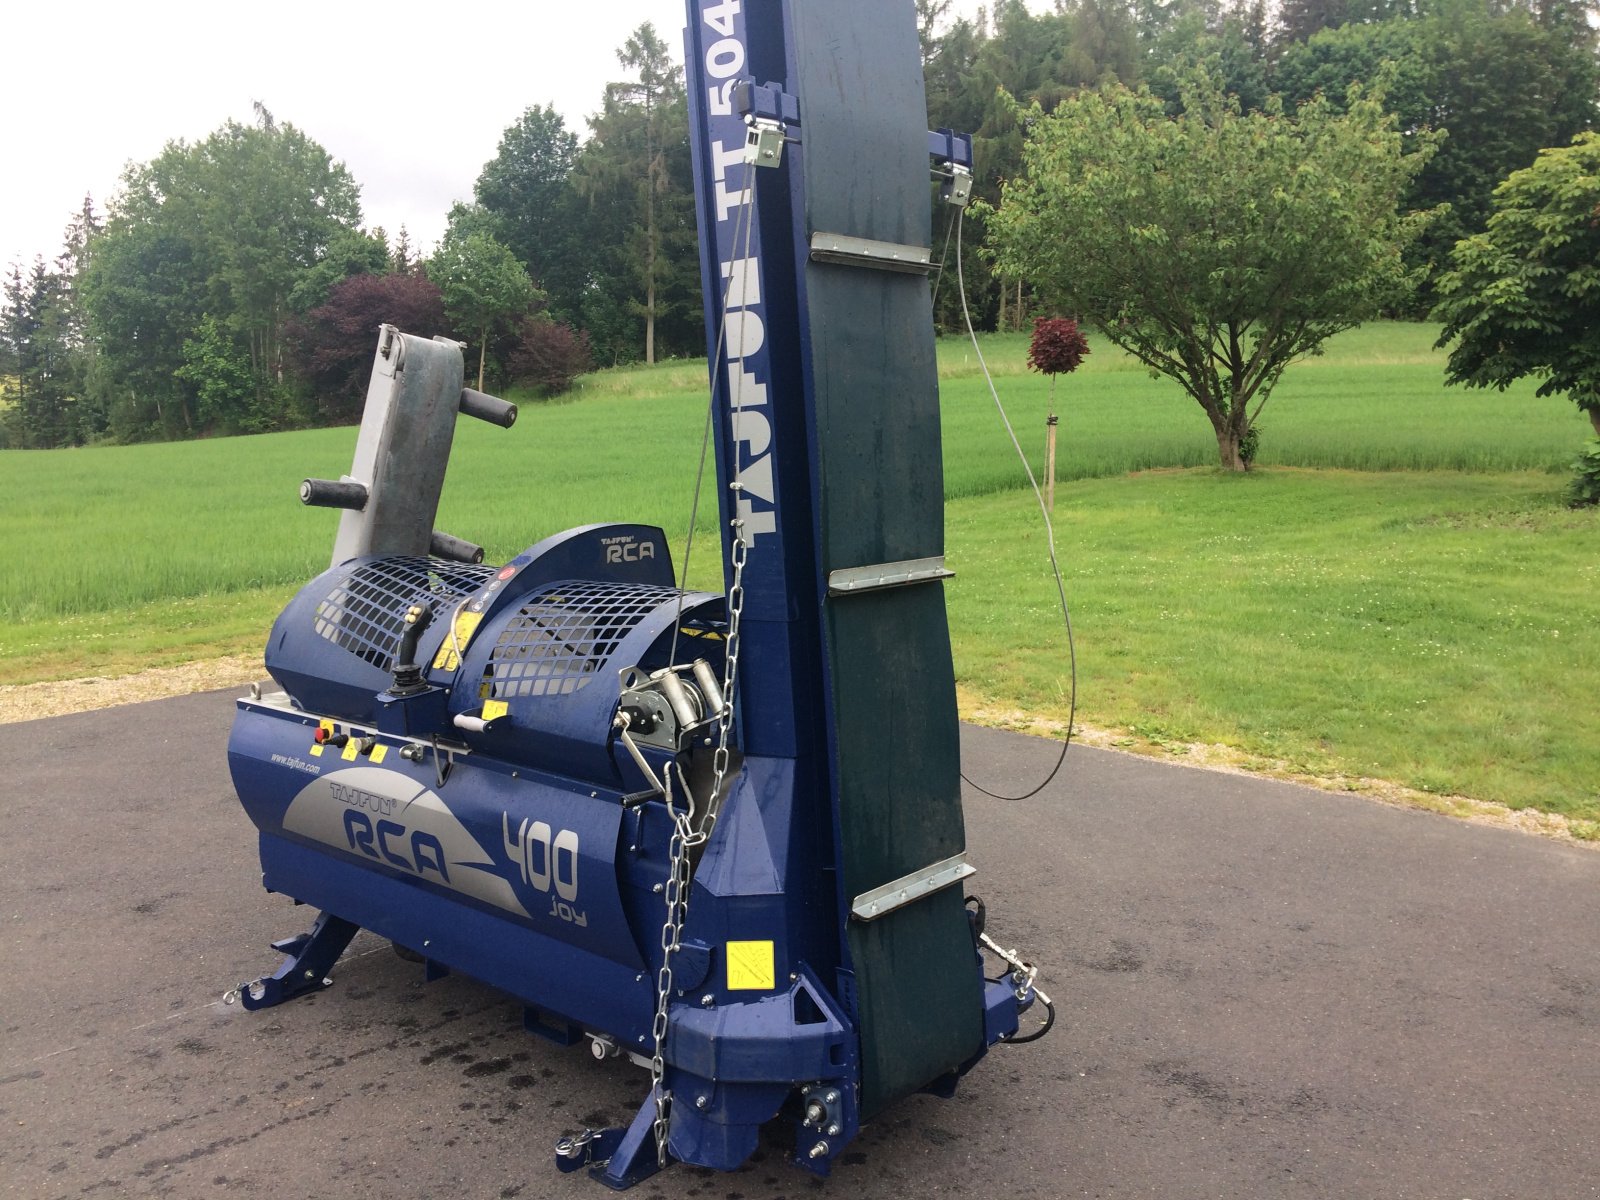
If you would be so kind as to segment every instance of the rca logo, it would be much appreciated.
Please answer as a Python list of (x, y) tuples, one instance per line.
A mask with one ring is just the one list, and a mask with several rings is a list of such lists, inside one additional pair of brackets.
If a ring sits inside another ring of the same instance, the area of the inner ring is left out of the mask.
[(343, 825), (349, 848), (374, 860), (386, 862), (409, 873), (420, 876), (432, 870), (443, 883), (450, 883), (443, 846), (437, 837), (422, 830), (412, 830), (396, 822), (385, 819), (374, 821), (366, 812), (354, 808), (344, 810)]
[(615, 541), (605, 545), (607, 564), (632, 563), (656, 559), (656, 543), (650, 542)]

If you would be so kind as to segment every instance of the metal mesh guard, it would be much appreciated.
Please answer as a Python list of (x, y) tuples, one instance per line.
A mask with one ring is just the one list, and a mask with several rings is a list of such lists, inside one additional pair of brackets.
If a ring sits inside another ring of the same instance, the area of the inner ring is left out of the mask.
[(475, 591), (494, 575), (496, 567), (414, 556), (395, 556), (367, 562), (341, 579), (327, 598), (316, 607), (315, 632), (385, 672), (392, 669), (394, 652), (409, 608), (420, 600), (441, 599), (450, 602)]
[(645, 617), (679, 592), (668, 586), (564, 581), (547, 586), (528, 599), (499, 635), (488, 665), (493, 696), (500, 699), (565, 695), (577, 691), (599, 672), (623, 640)]

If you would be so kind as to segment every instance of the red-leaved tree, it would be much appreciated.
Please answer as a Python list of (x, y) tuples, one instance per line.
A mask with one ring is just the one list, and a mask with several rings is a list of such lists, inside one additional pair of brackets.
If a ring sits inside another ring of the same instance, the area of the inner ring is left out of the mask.
[(1029, 367), (1052, 376), (1052, 385), (1057, 374), (1072, 372), (1078, 368), (1089, 353), (1088, 342), (1074, 319), (1055, 317), (1035, 319), (1028, 360)]
[(526, 319), (520, 329), (518, 342), (510, 357), (510, 371), (516, 380), (531, 384), (546, 396), (560, 395), (570, 389), (576, 377), (594, 369), (592, 349), (588, 334), (541, 314)]
[(438, 287), (421, 275), (358, 275), (347, 277), (330, 290), (327, 302), (290, 326), (287, 337), (298, 373), (311, 385), (318, 414), (324, 423), (335, 424), (359, 420), (373, 364), (380, 325), (391, 324), (410, 334), (429, 338), (445, 331), (443, 304)]

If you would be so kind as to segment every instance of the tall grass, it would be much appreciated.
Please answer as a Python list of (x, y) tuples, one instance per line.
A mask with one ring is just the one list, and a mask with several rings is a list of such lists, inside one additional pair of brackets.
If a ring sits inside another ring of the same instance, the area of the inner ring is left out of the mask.
[[(354, 430), (334, 429), (209, 441), (67, 451), (0, 453), (0, 619), (16, 622), (115, 610), (152, 601), (290, 585), (317, 569), (330, 544), (337, 515), (299, 507), (294, 490), (303, 476), (336, 477), (349, 467)], [(570, 401), (524, 405), (522, 419), (510, 432), (463, 420), (439, 518), (441, 527), (487, 546), (491, 558), (505, 559), (544, 535), (594, 520), (639, 520), (683, 535), (704, 416), (704, 362), (681, 362), (589, 375)], [(1327, 355), (1291, 369), (1264, 415), (1261, 465), (1423, 470), (1562, 470), (1587, 429), (1572, 404), (1533, 398), (1531, 385), (1503, 395), (1444, 389), (1433, 327), (1384, 323), (1336, 338)], [(1100, 341), (1082, 370), (1057, 382), (1056, 405), (1062, 416), (1058, 479), (1106, 477), (1142, 469), (1205, 466), (1215, 462), (1215, 443), (1202, 413), (1167, 380), (1153, 380), (1139, 365)], [(940, 345), (947, 496), (953, 500), (988, 495), (1019, 486), (1020, 473), (968, 341), (947, 338)], [(1001, 395), (1038, 470), (1051, 381), (1025, 369), (1026, 337), (1015, 335), (983, 339)], [(705, 504), (700, 531), (714, 529), (715, 505)]]

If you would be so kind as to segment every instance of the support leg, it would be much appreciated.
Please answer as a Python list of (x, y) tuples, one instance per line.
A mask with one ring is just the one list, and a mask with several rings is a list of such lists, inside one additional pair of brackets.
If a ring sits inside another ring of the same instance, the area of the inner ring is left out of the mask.
[(604, 1168), (597, 1167), (591, 1168), (591, 1176), (614, 1190), (624, 1190), (660, 1171), (654, 1132), (656, 1108), (653, 1092), (646, 1099)]
[(307, 993), (319, 991), (331, 983), (328, 974), (360, 927), (328, 912), (322, 912), (309, 932), (274, 943), (272, 948), (287, 956), (272, 976), (238, 986), (238, 995), (243, 1007), (252, 1011), (277, 1005)]

